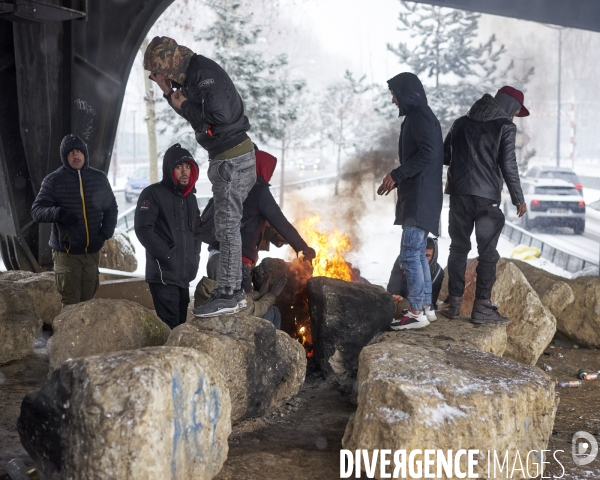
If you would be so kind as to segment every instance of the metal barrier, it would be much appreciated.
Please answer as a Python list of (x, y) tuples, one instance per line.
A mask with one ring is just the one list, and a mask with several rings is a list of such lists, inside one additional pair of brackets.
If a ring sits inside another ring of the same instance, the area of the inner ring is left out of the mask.
[(573, 273), (592, 266), (598, 266), (598, 262), (591, 261), (570, 253), (565, 252), (554, 246), (540, 239), (533, 234), (518, 226), (506, 221), (502, 233), (508, 240), (517, 245), (522, 244), (539, 248), (541, 252), (541, 258), (546, 259), (555, 265), (568, 271)]
[(134, 229), (134, 219), (136, 206), (134, 205), (125, 211), (125, 212), (118, 216), (116, 227), (117, 228), (125, 232), (128, 232)]

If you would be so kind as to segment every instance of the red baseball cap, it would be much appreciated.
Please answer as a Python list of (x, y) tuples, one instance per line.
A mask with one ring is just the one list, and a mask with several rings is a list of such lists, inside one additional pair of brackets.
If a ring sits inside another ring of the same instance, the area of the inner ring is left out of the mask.
[(515, 99), (521, 104), (521, 108), (519, 112), (516, 116), (519, 117), (525, 117), (530, 115), (529, 110), (523, 105), (524, 99), (524, 95), (521, 91), (510, 86), (504, 86), (496, 93), (503, 93), (509, 95)]

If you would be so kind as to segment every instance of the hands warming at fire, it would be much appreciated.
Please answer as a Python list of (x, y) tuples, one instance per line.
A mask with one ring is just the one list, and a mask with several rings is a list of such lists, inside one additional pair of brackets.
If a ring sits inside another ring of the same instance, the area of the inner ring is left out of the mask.
[(397, 185), (393, 179), (390, 173), (388, 173), (384, 178), (381, 185), (379, 187), (377, 191), (378, 196), (379, 195), (388, 195), (391, 191), (397, 187)]
[(271, 275), (270, 273), (265, 279), (262, 284), (259, 290), (259, 296), (261, 297), (265, 295), (266, 293), (270, 293), (276, 297), (281, 294), (287, 282), (287, 276), (284, 274), (279, 276), (269, 291)]
[(313, 261), (316, 257), (316, 252), (313, 248), (309, 247), (306, 248), (306, 249), (302, 251), (303, 255), (303, 259), (311, 263), (312, 265), (312, 259)]

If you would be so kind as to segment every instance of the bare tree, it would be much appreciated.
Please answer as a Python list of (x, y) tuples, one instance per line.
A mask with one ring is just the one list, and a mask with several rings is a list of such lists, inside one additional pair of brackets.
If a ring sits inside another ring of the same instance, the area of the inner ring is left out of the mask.
[(334, 194), (338, 196), (341, 171), (342, 154), (348, 147), (352, 146), (361, 120), (363, 108), (361, 95), (370, 89), (369, 85), (364, 85), (365, 76), (356, 81), (351, 72), (346, 70), (343, 81), (337, 82), (329, 86), (321, 108), (321, 116), (324, 130), (328, 139), (337, 147), (337, 175)]
[[(156, 126), (157, 122), (156, 113), (156, 107), (154, 83), (142, 70), (144, 77), (145, 93), (144, 98), (146, 105), (146, 117), (145, 117), (148, 135), (149, 172), (150, 184), (158, 183), (158, 159), (157, 136)], [(149, 42), (146, 37), (142, 43), (141, 47), (142, 57), (148, 46)]]

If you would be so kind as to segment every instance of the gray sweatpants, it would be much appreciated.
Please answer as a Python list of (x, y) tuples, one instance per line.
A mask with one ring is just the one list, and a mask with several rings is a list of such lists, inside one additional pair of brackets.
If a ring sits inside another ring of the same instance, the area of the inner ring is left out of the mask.
[(225, 294), (230, 294), (241, 288), (242, 270), (241, 260), (242, 256), (240, 226), (243, 213), (243, 203), (256, 181), (255, 153), (252, 151), (237, 157), (225, 160), (211, 160), (208, 172), (208, 177), (212, 185), (215, 212), (214, 216), (216, 240), (220, 243), (220, 260), (216, 278), (220, 291)]

